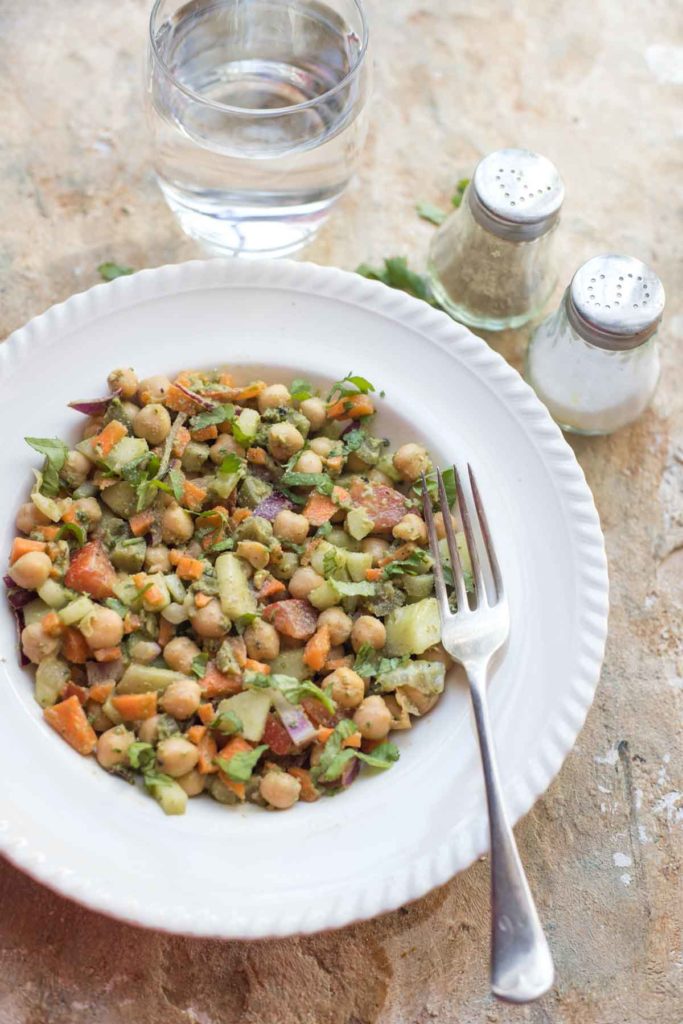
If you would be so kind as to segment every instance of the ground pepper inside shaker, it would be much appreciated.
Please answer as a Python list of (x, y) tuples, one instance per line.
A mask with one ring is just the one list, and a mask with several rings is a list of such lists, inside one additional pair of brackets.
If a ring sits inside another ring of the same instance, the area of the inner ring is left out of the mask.
[(576, 272), (558, 309), (538, 327), (529, 344), (526, 362), (526, 378), (563, 429), (582, 434), (607, 434), (635, 420), (649, 404), (655, 392), (660, 370), (659, 357), (655, 335), (663, 314), (665, 299), (664, 289), (657, 275), (647, 265), (631, 257), (611, 254), (592, 258)]
[(536, 315), (547, 300), (556, 282), (556, 274), (552, 254), (554, 229), (557, 225), (564, 196), (564, 185), (554, 165), (541, 155), (522, 149), (502, 149), (487, 156), (478, 164), (459, 210), (450, 215), (434, 236), (429, 255), (429, 272), (432, 289), (438, 301), (454, 318), (467, 325), (492, 330), (519, 327)]

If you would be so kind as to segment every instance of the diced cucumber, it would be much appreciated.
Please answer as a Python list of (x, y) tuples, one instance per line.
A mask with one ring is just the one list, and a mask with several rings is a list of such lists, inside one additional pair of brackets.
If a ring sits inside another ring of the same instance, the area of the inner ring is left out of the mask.
[(189, 613), (183, 604), (175, 603), (171, 603), (161, 611), (161, 616), (173, 625), (178, 625), (188, 620), (189, 618)]
[[(122, 480), (104, 489), (101, 493), (101, 499), (116, 515), (128, 520), (137, 511), (137, 493), (134, 487), (126, 481)], [(153, 502), (157, 492), (150, 490), (149, 503)]]
[(146, 782), (146, 787), (150, 793), (159, 804), (166, 815), (183, 815), (186, 811), (188, 797), (186, 793), (176, 781), (166, 777), (157, 780), (153, 777)]
[(128, 436), (124, 436), (121, 440), (116, 443), (107, 457), (106, 462), (107, 466), (115, 473), (120, 475), (125, 466), (129, 463), (142, 457), (149, 450), (147, 441), (141, 438)]
[(128, 576), (118, 577), (112, 588), (117, 599), (130, 608), (137, 600), (139, 596), (139, 590)]
[(271, 696), (269, 691), (259, 690), (247, 690), (221, 701), (218, 706), (218, 713), (233, 711), (243, 723), (241, 732), (245, 739), (257, 743), (263, 738), (267, 716), (271, 706)]
[(112, 702), (113, 691), (111, 691), (102, 707), (104, 714), (109, 718), (113, 725), (121, 725), (124, 720)]
[(382, 674), (377, 677), (377, 683), (383, 692), (391, 692), (402, 686), (409, 686), (413, 687), (426, 695), (439, 694), (443, 691), (446, 671), (444, 664), (437, 661), (415, 660), (409, 662), (405, 665)]
[(399, 482), (401, 478), (393, 463), (393, 457), (388, 454), (384, 454), (378, 460), (375, 468), (386, 475), (394, 482)]
[(308, 598), (309, 602), (316, 608), (321, 611), (339, 604), (340, 600), (339, 594), (334, 588), (331, 581), (327, 580), (315, 588), (309, 593)]
[(428, 597), (433, 593), (434, 585), (434, 578), (433, 574), (424, 574), (420, 575), (412, 576), (407, 575), (403, 577), (401, 581), (403, 588), (408, 596), (413, 600), (420, 600)]
[(370, 534), (374, 528), (374, 522), (364, 507), (351, 508), (347, 514), (345, 523), (347, 532), (356, 540), (361, 540)]
[(74, 595), (62, 585), (49, 578), (38, 590), (39, 597), (48, 605), (52, 608), (57, 610), (62, 608), (72, 599)]
[(69, 603), (58, 612), (59, 617), (63, 624), (69, 626), (76, 624), (95, 607), (92, 601), (89, 597), (82, 595)]
[(246, 540), (253, 540), (269, 546), (273, 538), (273, 531), (272, 524), (266, 519), (261, 516), (253, 515), (237, 525), (233, 533), (235, 542)]
[(358, 542), (341, 527), (333, 527), (326, 538), (328, 542), (339, 548), (354, 551), (358, 550)]
[(415, 654), (419, 654), (440, 641), (441, 631), (438, 607), (436, 599), (432, 597), (396, 609), (389, 614), (385, 621), (387, 636), (385, 650), (389, 657)]
[(110, 560), (115, 567), (121, 571), (129, 573), (139, 572), (143, 568), (147, 546), (143, 538), (136, 538), (133, 540), (124, 540), (116, 543), (110, 555)]
[(348, 552), (346, 556), (346, 568), (349, 576), (352, 581), (359, 582), (365, 579), (366, 570), (372, 567), (372, 554), (361, 552)]
[(164, 576), (165, 584), (173, 602), (182, 603), (185, 599), (187, 591), (183, 583), (176, 574), (168, 574)]
[(201, 442), (197, 442), (191, 441), (185, 448), (181, 461), (182, 468), (186, 472), (199, 473), (209, 458), (210, 453), (210, 449), (208, 445)]
[[(472, 569), (470, 557), (464, 532), (460, 531), (455, 533), (456, 544), (461, 563), (465, 574), (472, 575)], [(447, 539), (440, 540), (438, 545), (443, 565), (450, 566), (450, 557), (448, 551)]]
[(331, 577), (347, 579), (346, 568), (347, 551), (332, 544), (325, 540), (321, 540), (316, 544), (311, 557), (311, 565), (318, 574), (327, 578)]
[(145, 592), (142, 596), (142, 606), (146, 611), (155, 612), (161, 611), (171, 603), (171, 597), (166, 582), (165, 576), (160, 573), (147, 576), (147, 584), (152, 583), (161, 594), (163, 600), (156, 600), (149, 600)]
[(215, 564), (217, 574), (221, 606), (225, 615), (232, 620), (238, 619), (245, 615), (254, 614), (257, 609), (256, 597), (249, 587), (249, 582), (241, 561), (237, 556), (230, 552), (220, 554)]
[(221, 499), (226, 500), (233, 492), (242, 479), (244, 474), (241, 469), (231, 473), (222, 475), (218, 474), (210, 479), (209, 486), (210, 492)]
[(248, 476), (241, 485), (238, 496), (240, 505), (253, 509), (255, 508), (272, 493), (273, 488), (268, 482), (254, 476)]
[(305, 665), (303, 658), (304, 652), (304, 648), (296, 648), (288, 650), (283, 650), (270, 664), (272, 674), (286, 675), (301, 681), (310, 678), (311, 672), (309, 668)]
[(232, 423), (232, 433), (238, 443), (245, 446), (251, 444), (255, 437), (259, 428), (260, 422), (260, 414), (255, 410), (244, 408), (240, 414)]
[(70, 670), (65, 661), (58, 657), (51, 656), (44, 659), (37, 665), (34, 696), (40, 707), (46, 708), (55, 704), (60, 694), (70, 677)]
[(117, 685), (117, 694), (128, 694), (143, 693), (152, 691), (161, 692), (172, 682), (188, 679), (181, 673), (175, 671), (137, 663), (131, 663), (125, 671), (123, 676)]
[(58, 523), (71, 503), (71, 499), (54, 499), (42, 494), (36, 488), (31, 495), (31, 499), (36, 508), (44, 515), (53, 522)]

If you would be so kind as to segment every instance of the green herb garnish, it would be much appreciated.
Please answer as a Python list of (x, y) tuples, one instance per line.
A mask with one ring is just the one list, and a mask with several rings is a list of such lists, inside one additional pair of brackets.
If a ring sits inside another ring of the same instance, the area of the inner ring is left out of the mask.
[(387, 579), (394, 577), (406, 575), (422, 575), (429, 572), (433, 566), (433, 560), (427, 552), (420, 549), (416, 549), (409, 554), (405, 559), (395, 560), (384, 566), (382, 578)]
[(310, 473), (286, 472), (281, 479), (280, 484), (286, 487), (311, 487), (316, 489), (320, 493), (327, 496), (332, 494), (334, 486), (334, 482), (328, 473)]
[(81, 547), (86, 543), (87, 535), (87, 531), (80, 525), (76, 523), (64, 523), (59, 529), (57, 536), (58, 541), (71, 534), (74, 538), (78, 546)]
[(128, 759), (129, 763), (132, 768), (144, 771), (154, 763), (155, 757), (155, 750), (152, 744), (140, 741), (134, 741), (128, 748)]
[(244, 460), (234, 453), (228, 453), (223, 460), (217, 471), (219, 476), (228, 476), (238, 472), (241, 470), (244, 464)]
[(45, 462), (43, 470), (42, 484), (40, 488), (41, 493), (54, 498), (59, 492), (60, 487), (59, 474), (64, 465), (69, 449), (65, 443), (56, 438), (44, 438), (26, 437), (25, 440), (32, 448), (45, 457)]
[(209, 728), (216, 729), (224, 735), (230, 735), (243, 731), (243, 722), (233, 710), (227, 711), (219, 712), (209, 724)]
[(199, 430), (212, 425), (218, 425), (234, 418), (235, 412), (235, 406), (229, 403), (218, 405), (212, 409), (200, 413), (191, 418), (189, 426), (193, 430)]
[(369, 279), (379, 281), (392, 288), (404, 291), (434, 306), (439, 306), (432, 294), (427, 278), (420, 275), (409, 268), (405, 257), (393, 257), (384, 259), (384, 268), (374, 268), (366, 264), (362, 264), (356, 268), (356, 273)]
[(451, 204), (456, 209), (460, 207), (465, 192), (470, 182), (470, 178), (463, 178), (458, 181), (455, 192), (451, 198)]
[(303, 401), (313, 396), (314, 393), (312, 385), (306, 380), (297, 378), (293, 380), (290, 386), (290, 393), (292, 398), (296, 401)]
[(191, 668), (194, 675), (201, 679), (205, 676), (208, 659), (208, 653), (201, 653), (192, 660)]
[(262, 754), (268, 749), (268, 744), (262, 744), (250, 751), (246, 752), (238, 752), (228, 759), (219, 757), (215, 758), (215, 762), (230, 779), (236, 782), (247, 782), (251, 777), (253, 770)]
[(363, 644), (359, 649), (354, 663), (353, 670), (365, 679), (369, 679), (400, 667), (410, 660), (408, 656), (389, 658), (382, 656), (368, 644)]
[(336, 704), (327, 693), (310, 680), (300, 681), (292, 677), (280, 674), (266, 675), (248, 670), (244, 673), (243, 680), (245, 686), (254, 689), (278, 689), (290, 703), (299, 704), (304, 697), (311, 696), (320, 701), (331, 714), (336, 711)]
[(97, 267), (98, 272), (103, 281), (109, 282), (119, 277), (126, 276), (134, 273), (134, 268), (128, 267), (112, 262), (104, 262)]
[(447, 213), (432, 203), (428, 202), (418, 202), (416, 205), (416, 211), (419, 217), (437, 226), (441, 225), (447, 217)]
[(365, 378), (361, 376), (349, 373), (341, 380), (334, 383), (328, 395), (328, 401), (337, 400), (341, 398), (358, 394), (366, 394), (375, 392), (375, 388), (373, 384)]

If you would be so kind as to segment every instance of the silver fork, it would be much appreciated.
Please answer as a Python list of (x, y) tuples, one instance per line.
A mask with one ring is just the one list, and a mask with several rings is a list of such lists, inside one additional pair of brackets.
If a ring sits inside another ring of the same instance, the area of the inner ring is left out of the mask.
[[(451, 612), (439, 551), (434, 517), (424, 474), (422, 478), (424, 511), (434, 561), (435, 587), (440, 611), (443, 647), (463, 667), (467, 675), (477, 729), (486, 789), (490, 834), (492, 931), (491, 936), (491, 990), (498, 997), (518, 1004), (538, 999), (552, 986), (554, 974), (553, 962), (521, 862), (504, 804), (488, 709), (487, 680), (489, 661), (509, 635), (509, 610), (499, 566), (483, 506), (472, 468), (467, 465), (474, 507), (465, 494), (457, 470), (453, 467), (459, 508), (471, 561), (474, 584), (474, 606), (470, 608), (462, 566), (449, 513), (450, 509), (441, 472), (437, 470), (438, 486), (457, 602), (457, 612)], [(495, 591), (491, 601), (487, 591), (481, 563), (487, 556)], [(481, 549), (473, 528), (476, 517), (485, 546)]]

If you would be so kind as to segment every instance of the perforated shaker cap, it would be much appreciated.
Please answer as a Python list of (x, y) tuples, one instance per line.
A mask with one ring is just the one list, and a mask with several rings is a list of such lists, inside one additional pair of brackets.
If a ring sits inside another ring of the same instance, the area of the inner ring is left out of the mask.
[(568, 318), (572, 326), (581, 337), (594, 345), (611, 350), (628, 350), (641, 345), (656, 331), (664, 311), (665, 295), (661, 281), (653, 270), (639, 260), (628, 256), (609, 254), (592, 258), (577, 270), (567, 292), (566, 305)]
[(508, 148), (489, 154), (476, 167), (468, 193), (470, 206), (473, 216), (482, 227), (499, 237), (514, 241), (530, 241), (548, 232), (558, 220), (564, 196), (564, 185), (555, 166), (546, 157), (524, 149)]

